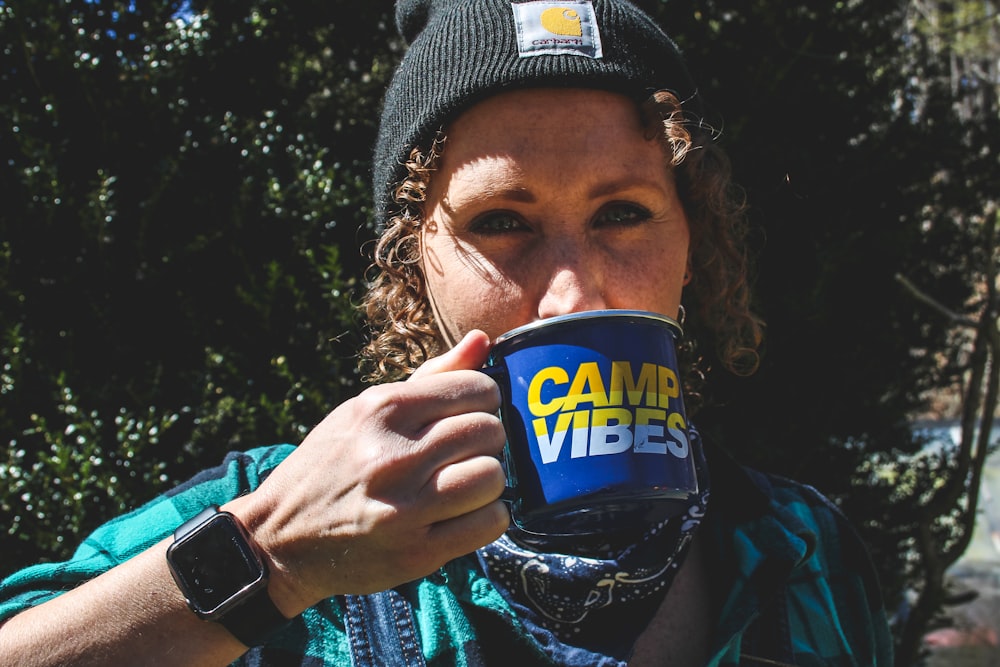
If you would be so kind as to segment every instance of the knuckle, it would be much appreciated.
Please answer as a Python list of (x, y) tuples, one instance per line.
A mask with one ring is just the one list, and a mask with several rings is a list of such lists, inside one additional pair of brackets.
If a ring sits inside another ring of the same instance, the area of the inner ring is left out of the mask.
[(395, 407), (399, 405), (403, 397), (403, 389), (396, 383), (372, 386), (353, 399), (357, 411), (363, 416), (371, 415), (384, 417)]

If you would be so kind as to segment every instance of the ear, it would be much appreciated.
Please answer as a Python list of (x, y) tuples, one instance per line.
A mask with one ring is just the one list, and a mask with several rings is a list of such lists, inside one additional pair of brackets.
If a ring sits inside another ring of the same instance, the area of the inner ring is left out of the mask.
[(689, 258), (686, 265), (685, 271), (683, 277), (683, 285), (686, 286), (691, 282), (692, 278), (692, 268), (690, 258)]

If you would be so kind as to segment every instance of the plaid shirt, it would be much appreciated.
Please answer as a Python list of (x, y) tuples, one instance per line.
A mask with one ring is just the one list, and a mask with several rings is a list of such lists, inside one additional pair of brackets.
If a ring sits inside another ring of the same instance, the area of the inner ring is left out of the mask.
[[(713, 576), (713, 605), (719, 610), (708, 665), (718, 667), (765, 665), (889, 667), (892, 663), (890, 634), (878, 587), (865, 547), (838, 511), (812, 488), (744, 469), (719, 452), (710, 452), (713, 494), (705, 526)], [(334, 597), (304, 612), (268, 645), (250, 650), (236, 665), (487, 665), (495, 658), (504, 665), (619, 665), (618, 661), (572, 650), (552, 653), (534, 640), (482, 572), (474, 554), (449, 563), (432, 576), (379, 595)], [(223, 463), (130, 513), (106, 523), (85, 540), (69, 562), (30, 566), (0, 582), (0, 620), (52, 598), (118, 564), (170, 535), (178, 525), (211, 504), (220, 504), (254, 489), (292, 450), (290, 444), (230, 454)]]

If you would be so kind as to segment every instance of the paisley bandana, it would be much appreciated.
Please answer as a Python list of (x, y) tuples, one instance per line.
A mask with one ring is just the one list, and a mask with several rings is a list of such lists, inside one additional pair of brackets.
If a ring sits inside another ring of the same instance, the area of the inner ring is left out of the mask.
[(706, 509), (709, 496), (707, 471), (697, 433), (691, 428), (691, 441), (698, 460), (700, 492), (681, 515), (668, 518), (638, 534), (613, 536), (591, 544), (569, 543), (565, 537), (547, 538), (527, 534), (514, 528), (495, 542), (480, 549), (477, 554), (488, 576), (518, 612), (519, 617), (534, 631), (541, 629), (553, 634), (559, 641), (624, 659), (636, 639), (652, 617), (682, 563)]

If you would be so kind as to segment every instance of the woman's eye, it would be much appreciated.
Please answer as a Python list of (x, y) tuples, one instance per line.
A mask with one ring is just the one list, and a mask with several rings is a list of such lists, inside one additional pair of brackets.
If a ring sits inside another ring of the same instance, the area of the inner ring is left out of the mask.
[(497, 235), (529, 229), (522, 219), (512, 212), (506, 211), (494, 211), (480, 215), (473, 220), (470, 226), (471, 231), (479, 234), (488, 235)]
[(598, 227), (607, 226), (632, 226), (640, 224), (648, 220), (651, 216), (650, 212), (643, 207), (638, 205), (625, 203), (612, 203), (601, 209), (594, 218), (594, 225)]

